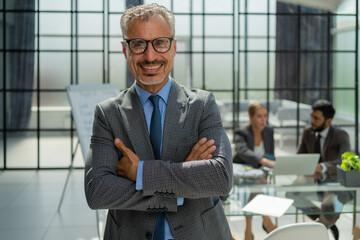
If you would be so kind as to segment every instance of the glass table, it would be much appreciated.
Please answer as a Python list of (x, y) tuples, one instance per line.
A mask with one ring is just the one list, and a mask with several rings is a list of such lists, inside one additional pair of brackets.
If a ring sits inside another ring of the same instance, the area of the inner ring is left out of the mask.
[(284, 198), (294, 199), (293, 203), (287, 210), (284, 215), (296, 215), (296, 222), (298, 215), (307, 215), (311, 218), (314, 217), (314, 219), (320, 215), (331, 218), (342, 213), (349, 213), (353, 214), (353, 227), (355, 226), (358, 213), (360, 213), (360, 207), (357, 199), (359, 199), (359, 188), (351, 188), (345, 187), (339, 184), (334, 177), (321, 178), (321, 180), (314, 180), (313, 176), (276, 176), (276, 181), (268, 175), (254, 178), (240, 178), (234, 177), (234, 186), (228, 197), (222, 197), (222, 202), (227, 216), (235, 216), (258, 215), (253, 213), (245, 212), (241, 209), (257, 194), (262, 194)]

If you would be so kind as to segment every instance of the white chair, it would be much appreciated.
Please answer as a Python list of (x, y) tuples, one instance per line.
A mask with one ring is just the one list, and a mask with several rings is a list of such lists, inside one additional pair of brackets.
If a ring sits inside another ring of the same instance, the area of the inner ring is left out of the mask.
[(303, 239), (310, 240), (329, 240), (329, 234), (326, 228), (323, 224), (315, 222), (309, 222), (305, 223), (298, 223), (286, 225), (278, 228), (271, 232), (272, 233), (267, 234), (263, 240), (303, 240)]

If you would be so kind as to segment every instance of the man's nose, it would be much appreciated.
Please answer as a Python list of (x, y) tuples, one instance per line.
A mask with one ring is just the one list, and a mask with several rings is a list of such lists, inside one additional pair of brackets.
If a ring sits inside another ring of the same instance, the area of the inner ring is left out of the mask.
[(145, 52), (144, 53), (144, 57), (146, 60), (151, 62), (152, 61), (156, 59), (157, 55), (157, 53), (154, 48), (152, 44), (152, 42), (151, 44), (149, 41), (148, 46)]

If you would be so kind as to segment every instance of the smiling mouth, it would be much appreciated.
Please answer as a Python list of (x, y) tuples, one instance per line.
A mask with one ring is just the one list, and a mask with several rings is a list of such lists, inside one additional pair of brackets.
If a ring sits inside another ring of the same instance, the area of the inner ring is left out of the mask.
[(140, 67), (145, 70), (147, 71), (151, 71), (160, 69), (163, 65), (164, 64), (155, 64), (147, 65), (149, 64), (143, 65), (141, 63)]

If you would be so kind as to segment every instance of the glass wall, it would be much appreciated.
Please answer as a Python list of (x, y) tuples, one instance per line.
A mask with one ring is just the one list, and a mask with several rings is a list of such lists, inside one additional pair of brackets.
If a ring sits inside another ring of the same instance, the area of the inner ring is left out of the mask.
[[(247, 107), (252, 101), (262, 101), (269, 109), (269, 124), (275, 128), (277, 148), (294, 151), (303, 127), (310, 122), (311, 103), (320, 98), (326, 98), (333, 102), (337, 111), (334, 122), (347, 130), (351, 137), (352, 148), (357, 151), (358, 109), (357, 43), (358, 39), (358, 3), (354, 0), (346, 1), (334, 11), (311, 8), (307, 6), (287, 4), (271, 0), (163, 0), (159, 1), (143, 1), (147, 3), (158, 2), (174, 12), (176, 19), (177, 52), (172, 75), (176, 81), (190, 88), (198, 88), (214, 91), (230, 139), (234, 129), (248, 122)], [(84, 161), (77, 144), (76, 127), (71, 118), (71, 109), (65, 89), (71, 84), (97, 84), (108, 83), (117, 84), (120, 90), (128, 86), (127, 67), (120, 43), (122, 39), (119, 20), (126, 8), (126, 0), (1, 0), (0, 5), (0, 72), (0, 169), (35, 169), (68, 168), (73, 161), (74, 167), (83, 167)]]

